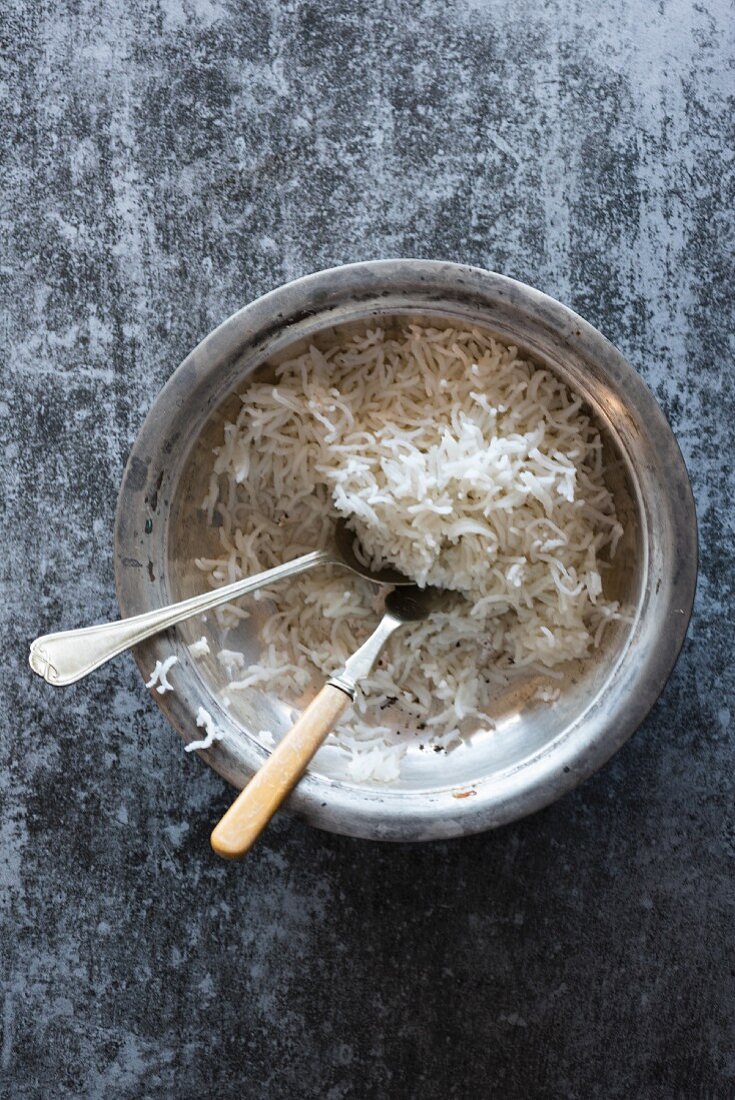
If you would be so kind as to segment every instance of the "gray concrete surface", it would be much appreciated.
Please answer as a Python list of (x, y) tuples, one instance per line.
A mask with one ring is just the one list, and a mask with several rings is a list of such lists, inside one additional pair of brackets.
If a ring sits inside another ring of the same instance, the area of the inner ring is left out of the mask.
[[(0, 1094), (4, 1097), (471, 1098), (734, 1097), (733, 1012), (733, 529), (732, 12), (726, 0), (599, 3), (595, 0), (338, 0), (318, 2), (207, 0), (6, 0), (2, 31), (2, 650), (0, 912)], [(339, 262), (394, 255), (453, 258), (526, 279), (576, 308), (619, 346), (654, 389), (676, 432), (693, 478), (701, 526), (701, 579), (694, 621), (678, 667), (654, 713), (624, 750), (592, 781), (542, 814), (495, 834), (421, 847), (383, 847), (320, 834), (283, 817), (244, 866), (224, 866), (207, 850), (208, 829), (230, 797), (222, 782), (184, 752), (151, 703), (129, 656), (74, 689), (58, 692), (29, 677), (26, 642), (42, 630), (114, 615), (111, 537), (115, 497), (126, 454), (155, 392), (198, 339), (241, 304), (289, 278)]]

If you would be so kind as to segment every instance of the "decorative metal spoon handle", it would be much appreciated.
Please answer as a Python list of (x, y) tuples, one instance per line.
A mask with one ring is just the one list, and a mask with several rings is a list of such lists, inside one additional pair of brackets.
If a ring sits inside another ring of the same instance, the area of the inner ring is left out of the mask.
[(64, 686), (75, 682), (122, 652), (153, 635), (189, 618), (261, 588), (303, 572), (320, 564), (335, 563), (334, 555), (327, 551), (313, 551), (286, 563), (228, 585), (174, 604), (123, 620), (41, 636), (31, 644), (29, 662), (33, 671), (55, 686)]

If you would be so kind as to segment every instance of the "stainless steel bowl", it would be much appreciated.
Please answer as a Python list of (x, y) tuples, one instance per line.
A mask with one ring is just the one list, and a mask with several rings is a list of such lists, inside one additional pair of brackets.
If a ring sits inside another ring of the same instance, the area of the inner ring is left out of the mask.
[[(478, 732), (471, 745), (444, 756), (413, 747), (405, 759), (403, 779), (391, 786), (350, 781), (339, 750), (325, 748), (290, 800), (288, 808), (313, 825), (352, 836), (401, 841), (457, 836), (501, 825), (542, 808), (592, 774), (626, 741), (652, 707), (672, 670), (686, 633), (694, 596), (697, 566), (696, 518), (689, 481), (679, 448), (654, 398), (633, 369), (600, 333), (562, 304), (527, 286), (494, 273), (445, 262), (393, 260), (344, 266), (308, 276), (280, 288), (242, 309), (207, 337), (181, 364), (155, 401), (130, 454), (119, 497), (115, 538), (116, 585), (123, 615), (132, 615), (200, 591), (201, 577), (191, 563), (217, 541), (201, 510), (214, 443), (253, 370), (295, 353), (306, 341), (323, 341), (378, 320), (384, 327), (408, 319), (481, 327), (558, 373), (583, 397), (600, 425), (611, 470), (609, 481), (627, 532), (606, 582), (606, 594), (621, 600), (632, 621), (609, 630), (595, 659), (566, 669), (559, 700), (550, 704), (536, 698), (538, 683), (531, 678), (500, 692), (493, 709), (494, 728)], [(251, 691), (237, 711), (223, 709), (218, 698), (226, 679), (214, 658), (193, 662), (185, 645), (205, 633), (213, 651), (225, 644), (211, 615), (206, 623), (196, 620), (138, 647), (135, 657), (146, 678), (156, 661), (176, 652), (180, 662), (171, 675), (176, 691), (154, 699), (187, 742), (198, 734), (194, 717), (202, 704), (226, 732), (206, 755), (207, 763), (240, 788), (267, 755), (256, 736), (261, 728), (286, 730), (290, 711), (277, 692)], [(257, 624), (249, 622), (229, 644), (257, 654)]]

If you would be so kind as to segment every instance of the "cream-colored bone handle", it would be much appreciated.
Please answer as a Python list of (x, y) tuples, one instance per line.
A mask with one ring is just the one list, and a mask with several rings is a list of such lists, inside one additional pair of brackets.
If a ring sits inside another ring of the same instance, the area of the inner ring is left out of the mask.
[(211, 845), (216, 853), (225, 859), (236, 859), (247, 853), (270, 820), (301, 777), (317, 750), (343, 713), (352, 704), (351, 696), (328, 683), (309, 705), (291, 730), (278, 744), (266, 762), (253, 777), (211, 833)]

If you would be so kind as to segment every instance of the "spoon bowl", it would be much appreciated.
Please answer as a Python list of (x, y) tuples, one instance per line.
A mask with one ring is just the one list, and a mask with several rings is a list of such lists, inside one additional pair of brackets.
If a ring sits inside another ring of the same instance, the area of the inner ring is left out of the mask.
[(344, 518), (340, 518), (335, 526), (334, 543), (336, 554), (332, 564), (343, 566), (360, 576), (376, 584), (396, 586), (412, 586), (416, 583), (394, 568), (387, 567), (377, 570), (373, 570), (363, 564), (356, 552), (356, 546), (360, 545), (359, 540), (349, 525), (349, 521)]

